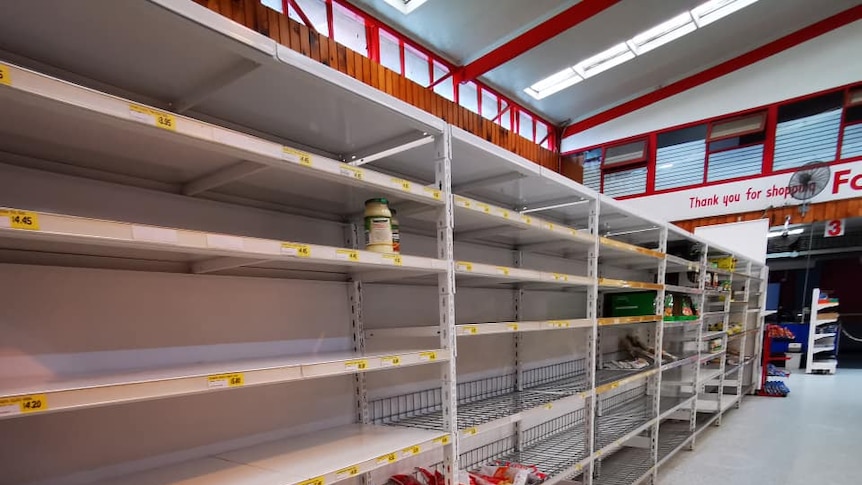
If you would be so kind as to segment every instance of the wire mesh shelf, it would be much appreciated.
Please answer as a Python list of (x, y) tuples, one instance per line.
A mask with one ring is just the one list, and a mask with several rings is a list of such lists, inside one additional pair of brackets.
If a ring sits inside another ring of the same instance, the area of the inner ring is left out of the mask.
[(542, 472), (551, 477), (558, 475), (585, 459), (586, 455), (584, 433), (585, 429), (584, 410), (581, 409), (527, 429), (523, 433), (522, 450), (518, 450), (514, 437), (507, 437), (469, 451), (462, 453), (459, 460), (462, 469), (473, 470), (484, 464), (499, 462), (515, 462), (534, 465)]
[[(556, 401), (588, 389), (584, 358), (545, 366), (523, 372), (524, 390), (518, 392), (515, 373), (458, 383), (458, 429), (465, 429), (478, 426)], [(441, 389), (436, 388), (397, 396), (375, 400), (370, 403), (371, 418), (373, 423), (414, 427), (426, 429), (443, 429)]]
[(649, 448), (624, 447), (607, 458), (603, 459), (598, 474), (593, 481), (597, 485), (630, 485), (641, 482), (644, 477), (652, 470), (652, 459)]
[(599, 416), (596, 421), (596, 438), (595, 443), (596, 449), (603, 449), (648, 423), (653, 418), (652, 397), (646, 394), (646, 385), (635, 388), (606, 397), (599, 402)]
[(674, 421), (666, 421), (660, 425), (658, 439), (658, 458), (659, 462), (668, 457), (687, 441), (692, 435), (690, 431), (688, 422)]

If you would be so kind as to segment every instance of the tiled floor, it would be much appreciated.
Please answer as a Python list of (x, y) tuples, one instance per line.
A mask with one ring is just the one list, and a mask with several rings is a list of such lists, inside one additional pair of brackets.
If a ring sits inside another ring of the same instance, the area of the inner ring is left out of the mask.
[(746, 397), (740, 409), (728, 411), (720, 428), (707, 430), (699, 436), (694, 452), (682, 451), (659, 471), (658, 485), (862, 485), (862, 369), (840, 369), (835, 376), (794, 374), (787, 380), (792, 392), (788, 398)]

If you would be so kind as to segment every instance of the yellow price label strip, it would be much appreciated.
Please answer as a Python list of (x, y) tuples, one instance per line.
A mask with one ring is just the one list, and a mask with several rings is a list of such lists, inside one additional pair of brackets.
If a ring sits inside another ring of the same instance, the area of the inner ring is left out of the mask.
[(336, 251), (336, 258), (347, 260), (353, 262), (360, 262), (359, 251), (355, 250), (340, 249)]
[(339, 173), (344, 176), (350, 177), (356, 180), (360, 180), (360, 181), (364, 179), (364, 170), (347, 164), (341, 164), (339, 168)]
[(457, 262), (456, 265), (456, 269), (459, 270), (464, 271), (471, 272), (473, 271), (473, 267), (472, 263), (466, 262)]
[(470, 200), (462, 197), (457, 197), (456, 195), (455, 201), (456, 199), (456, 204), (460, 205), (466, 208), (471, 208), (472, 204)]
[(421, 447), (417, 445), (416, 445), (409, 447), (402, 450), (402, 456), (411, 456), (418, 455), (421, 451)]
[(299, 484), (296, 485), (325, 485), (325, 478), (322, 476), (314, 478), (310, 479), (297, 483)]
[(489, 205), (485, 204), (479, 204), (479, 206), (484, 213), (486, 213), (486, 214), (491, 212), (491, 208)]
[(434, 443), (438, 443), (442, 445), (447, 445), (450, 441), (450, 439), (449, 435), (445, 435), (434, 439), (433, 441)]
[(474, 335), (478, 334), (479, 330), (477, 326), (467, 326), (463, 327), (465, 333), (472, 335)]
[(32, 394), (34, 395), (18, 396), (0, 399), (0, 417), (21, 414), (40, 412), (48, 409), (48, 402), (46, 394)]
[(360, 473), (359, 466), (355, 465), (337, 471), (335, 476), (339, 479), (344, 479), (356, 476)]
[(419, 359), (425, 361), (433, 361), (437, 360), (437, 356), (436, 352), (432, 351), (427, 351), (423, 352), (419, 352)]
[(435, 188), (425, 187), (424, 190), (425, 192), (429, 193), (432, 198), (436, 200), (441, 200), (441, 192), (440, 190)]
[(511, 324), (507, 324), (508, 329), (512, 331), (518, 331), (519, 329), (519, 325), (516, 323), (509, 323)]
[(11, 75), (8, 66), (0, 64), (0, 84), (7, 85), (11, 85)]
[(282, 254), (304, 258), (308, 258), (311, 257), (311, 249), (308, 245), (293, 243), (282, 243), (282, 247), (281, 250)]
[(508, 219), (510, 218), (510, 214), (509, 211), (505, 210), (503, 210), (502, 209), (501, 214), (504, 219)]
[(382, 457), (377, 458), (377, 463), (380, 464), (384, 464), (393, 463), (397, 461), (398, 457), (397, 453), (389, 453), (389, 454), (381, 456)]
[(549, 231), (554, 231), (555, 229), (555, 225), (552, 223), (547, 223), (547, 225), (546, 226)]
[(291, 159), (303, 166), (310, 167), (313, 165), (312, 159), (312, 155), (306, 152), (301, 151), (293, 148), (284, 146), (282, 150), (287, 159)]
[(358, 360), (353, 360), (345, 362), (345, 369), (353, 371), (360, 370), (364, 370), (368, 368), (368, 361), (364, 359)]
[(544, 409), (549, 410), (553, 409), (553, 405), (552, 403), (548, 403), (544, 405)]
[(566, 282), (569, 280), (568, 275), (564, 274), (557, 273), (553, 273), (554, 280), (557, 281), (562, 281)]
[(239, 387), (244, 385), (244, 373), (231, 373), (229, 374), (208, 375), (208, 387), (211, 388)]
[(615, 382), (603, 385), (596, 388), (596, 393), (599, 394), (618, 388), (620, 384), (620, 382)]
[(529, 216), (522, 215), (521, 218), (521, 222), (528, 225), (532, 225), (533, 221), (531, 217)]
[(391, 366), (396, 366), (401, 365), (401, 361), (400, 356), (383, 356), (381, 360), (382, 365), (386, 367)]
[(568, 328), (571, 324), (567, 321), (562, 320), (560, 321), (549, 321), (549, 325), (558, 328)]
[(464, 430), (463, 433), (466, 436), (473, 436), (477, 434), (478, 434), (478, 428), (476, 427), (471, 427)]
[(160, 111), (144, 106), (133, 104), (129, 104), (130, 114), (133, 119), (151, 124), (156, 127), (172, 131), (176, 131), (176, 119), (174, 115), (166, 112)]
[(384, 254), (382, 259), (390, 260), (394, 266), (401, 266), (403, 265), (403, 261), (401, 255), (395, 254)]
[(10, 227), (14, 229), (31, 230), (37, 231), (40, 230), (38, 214), (34, 212), (14, 210), (0, 210), (0, 219), (4, 216), (8, 218), (9, 223), (7, 227)]
[(391, 182), (397, 186), (402, 190), (407, 192), (411, 191), (411, 182), (407, 180), (398, 178), (393, 178), (392, 177)]
[(507, 276), (511, 273), (510, 272), (509, 268), (500, 266), (499, 266), (496, 268), (500, 274)]

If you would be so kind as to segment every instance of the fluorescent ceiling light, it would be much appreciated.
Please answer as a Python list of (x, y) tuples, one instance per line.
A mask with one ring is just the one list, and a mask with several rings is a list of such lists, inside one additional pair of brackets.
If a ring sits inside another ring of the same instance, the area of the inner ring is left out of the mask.
[(804, 228), (795, 228), (797, 229), (792, 229), (786, 232), (782, 231), (770, 232), (767, 235), (768, 238), (772, 238), (781, 236), (785, 234), (788, 235), (796, 235), (804, 233)]
[(639, 56), (647, 52), (670, 42), (696, 30), (697, 28), (689, 12), (686, 12), (635, 36), (627, 42), (629, 48)]
[(690, 11), (698, 27), (702, 27), (720, 19), (756, 2), (758, 0), (710, 0)]
[(574, 66), (575, 71), (585, 79), (591, 77), (621, 64), (636, 57), (636, 54), (630, 49), (626, 43), (620, 43), (602, 52), (579, 63)]
[(410, 13), (428, 1), (426, 0), (384, 0), (386, 3), (400, 11), (401, 13), (406, 15)]
[(525, 92), (537, 100), (548, 96), (577, 83), (583, 80), (571, 67), (545, 78), (525, 89)]

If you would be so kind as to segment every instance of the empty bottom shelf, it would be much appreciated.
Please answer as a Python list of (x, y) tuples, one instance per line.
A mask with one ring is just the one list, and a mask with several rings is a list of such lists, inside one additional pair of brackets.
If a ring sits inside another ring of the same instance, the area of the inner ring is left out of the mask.
[(648, 448), (623, 447), (612, 455), (602, 460), (598, 475), (594, 481), (595, 485), (634, 485), (640, 483), (650, 475), (652, 468), (652, 457)]

